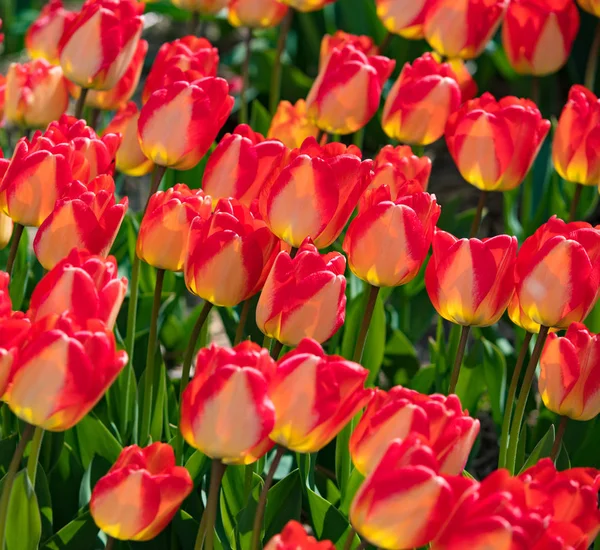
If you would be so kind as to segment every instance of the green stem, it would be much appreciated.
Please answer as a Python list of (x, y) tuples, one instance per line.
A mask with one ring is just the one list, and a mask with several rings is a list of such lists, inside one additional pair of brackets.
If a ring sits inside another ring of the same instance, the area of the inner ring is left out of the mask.
[(150, 433), (151, 415), (153, 408), (153, 394), (155, 358), (158, 336), (158, 317), (161, 304), (162, 292), (165, 270), (159, 268), (156, 273), (156, 280), (152, 310), (150, 322), (150, 328), (146, 362), (144, 398), (139, 442), (143, 446), (147, 443)]
[(294, 13), (293, 9), (289, 8), (287, 13), (280, 25), (279, 37), (272, 71), (270, 88), (269, 109), (270, 113), (274, 114), (278, 106), (281, 93), (282, 58), (283, 53), (285, 49), (287, 37), (290, 29)]
[(15, 478), (21, 462), (26, 445), (32, 436), (35, 428), (30, 424), (26, 424), (20, 440), (15, 450), (7, 472), (5, 476), (0, 499), (0, 549), (5, 549), (5, 540), (8, 511), (11, 493)]
[(485, 206), (487, 195), (487, 191), (481, 191), (480, 194), (476, 212), (471, 228), (469, 238), (475, 238), (479, 230), (483, 212)]
[(393, 37), (393, 34), (388, 31), (381, 42), (379, 46), (379, 51), (381, 55), (384, 55), (385, 50), (387, 49)]
[(462, 326), (461, 334), (459, 343), (452, 371), (451, 376), (450, 382), (448, 390), (448, 394), (453, 394), (455, 392), (459, 377), (461, 367), (470, 330), (470, 326)]
[(355, 132), (353, 135), (352, 139), (352, 143), (360, 149), (362, 150), (364, 142), (365, 131), (364, 127)]
[(499, 447), (499, 457), (498, 468), (504, 468), (506, 465), (506, 456), (507, 452), (508, 436), (511, 424), (512, 412), (516, 394), (518, 383), (524, 362), (526, 356), (528, 352), (530, 342), (532, 337), (532, 333), (527, 332), (521, 347), (513, 373), (507, 396), (502, 426), (501, 437)]
[(350, 531), (346, 539), (344, 546), (344, 550), (351, 550), (353, 541), (356, 534), (355, 528), (351, 527)]
[(251, 42), (253, 34), (251, 28), (248, 28), (246, 36), (244, 38), (245, 55), (242, 67), (242, 87), (240, 95), (240, 111), (239, 122), (243, 124), (247, 124), (249, 119), (248, 114), (247, 92), (249, 85), (249, 75), (251, 52)]
[(100, 119), (101, 110), (99, 108), (95, 107), (93, 108), (92, 108), (89, 114), (89, 125), (92, 129), (96, 130)]
[(271, 349), (271, 356), (274, 360), (278, 360), (284, 345), (282, 342), (278, 341), (274, 341), (274, 342)]
[(585, 85), (590, 91), (594, 91), (598, 62), (598, 58), (600, 47), (600, 21), (599, 21), (596, 28), (588, 59), (585, 76)]
[(506, 462), (506, 466), (510, 473), (514, 475), (516, 464), (516, 459), (519, 437), (527, 400), (531, 387), (537, 365), (549, 331), (549, 327), (541, 326), (539, 334), (534, 349), (528, 364), (519, 396), (517, 402), (510, 432), (510, 436)]
[(572, 222), (576, 220), (577, 211), (578, 205), (580, 201), (583, 189), (583, 186), (580, 184), (575, 184), (576, 188), (575, 187), (575, 192), (570, 206), (569, 221)]
[(107, 539), (106, 545), (104, 550), (113, 550), (115, 547), (115, 539), (112, 537), (108, 536)]
[(244, 334), (244, 330), (246, 325), (249, 312), (250, 308), (250, 299), (244, 301), (241, 310), (238, 324), (233, 345), (237, 345), (242, 341)]
[(11, 277), (14, 264), (17, 254), (19, 245), (24, 229), (24, 225), (16, 223), (14, 226), (11, 245), (7, 262), (6, 271)]
[(44, 429), (40, 427), (36, 427), (34, 432), (29, 455), (27, 462), (27, 473), (33, 487), (35, 487), (35, 484), (41, 446), (44, 434)]
[(278, 445), (275, 455), (271, 464), (263, 487), (258, 502), (254, 520), (251, 546), (251, 550), (258, 550), (263, 521), (264, 514), (266, 506), (268, 492), (272, 484), (273, 479), (278, 466), (285, 452), (285, 448)]
[(555, 462), (560, 450), (561, 445), (566, 429), (568, 423), (569, 417), (565, 416), (561, 416), (556, 435), (551, 452), (550, 456), (551, 460)]
[[(212, 464), (210, 483), (207, 505), (205, 512), (207, 518), (206, 523), (206, 546), (207, 550), (213, 550), (214, 546), (214, 531), (216, 519), (221, 483), (226, 467), (219, 459), (213, 459)], [(195, 545), (193, 550), (202, 550), (204, 539), (204, 533), (199, 529)]]
[(356, 341), (353, 357), (353, 361), (357, 363), (361, 362), (370, 324), (374, 310), (377, 298), (380, 288), (369, 284), (369, 288), (366, 300), (366, 304), (362, 321)]
[(83, 87), (80, 89), (80, 93), (75, 106), (74, 117), (81, 120), (83, 114), (83, 110), (85, 105), (86, 97), (88, 93), (88, 89)]
[(270, 350), (270, 349), (272, 342), (272, 338), (265, 334), (263, 340), (262, 347), (266, 349)]

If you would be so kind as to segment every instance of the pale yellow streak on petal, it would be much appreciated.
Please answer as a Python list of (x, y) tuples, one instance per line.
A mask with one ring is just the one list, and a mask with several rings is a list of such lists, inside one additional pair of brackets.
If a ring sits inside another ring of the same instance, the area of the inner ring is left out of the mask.
[[(57, 62), (57, 46), (63, 32), (64, 23), (61, 17), (56, 17), (49, 22), (46, 26), (39, 29), (32, 37), (32, 46), (29, 51), (31, 58), (44, 58), (53, 64)], [(51, 45), (54, 47), (49, 47)]]
[(206, 187), (208, 192), (214, 199), (233, 196), (233, 185), (238, 177), (239, 169), (240, 151), (242, 139), (235, 139), (230, 144), (223, 155), (217, 163), (213, 165), (213, 169)]
[(29, 99), (29, 103), (25, 117), (27, 126), (37, 127), (46, 125), (53, 120), (57, 119), (66, 111), (68, 99), (66, 84), (63, 77), (63, 73), (61, 67), (54, 67), (48, 71), (47, 78), (42, 81), (32, 90), (33, 92)]
[(439, 52), (449, 57), (456, 57), (463, 48), (468, 34), (466, 14), (468, 10), (468, 4), (470, 0), (455, 0), (451, 2), (446, 1), (440, 9), (435, 10), (433, 14), (426, 23), (425, 30), (428, 41), (433, 48)]
[(139, 32), (135, 34), (123, 48), (117, 57), (111, 65), (105, 79), (104, 86), (99, 90), (110, 90), (116, 86), (121, 78), (125, 73), (136, 51), (142, 29), (140, 28)]
[(559, 26), (556, 14), (551, 13), (548, 17), (538, 40), (534, 53), (532, 61), (532, 66), (534, 69), (534, 74), (543, 75), (552, 73), (559, 69), (566, 59), (563, 35)]
[(474, 270), (472, 260), (468, 244), (464, 243), (459, 249), (445, 273), (440, 273), (440, 287), (444, 296), (442, 300), (444, 309), (449, 317), (459, 324), (470, 324), (471, 318), (475, 309), (473, 303), (473, 294), (475, 290), (475, 283), (473, 279)]
[(468, 135), (465, 139), (461, 148), (458, 152), (458, 166), (461, 167), (461, 171), (466, 180), (473, 184), (478, 185), (482, 182), (488, 186), (492, 185), (497, 181), (499, 177), (496, 158), (496, 145), (494, 139), (494, 134), (486, 116), (482, 115), (475, 122), (470, 129)]
[(419, 0), (387, 0), (377, 4), (377, 15), (381, 18), (384, 25), (388, 28), (392, 28), (399, 29), (412, 23), (423, 8), (423, 2)]

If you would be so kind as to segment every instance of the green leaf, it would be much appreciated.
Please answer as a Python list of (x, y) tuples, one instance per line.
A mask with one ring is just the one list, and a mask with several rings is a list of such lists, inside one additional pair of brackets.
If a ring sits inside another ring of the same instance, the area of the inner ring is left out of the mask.
[[(58, 461), (52, 470), (49, 475), (49, 481), (51, 494), (59, 494), (61, 499), (56, 499), (53, 503), (53, 522), (55, 530), (61, 528), (72, 520), (77, 514), (79, 508), (78, 504), (79, 500), (79, 490), (84, 471), (73, 450), (69, 443), (65, 443)], [(73, 438), (72, 432), (69, 436)]]
[(436, 373), (434, 365), (427, 365), (420, 368), (410, 381), (409, 383), (409, 387), (421, 393), (425, 394), (429, 394), (435, 382), (435, 377)]
[(284, 478), (274, 485), (268, 492), (266, 509), (265, 514), (265, 540), (269, 540), (281, 531), (287, 522), (293, 519), (299, 521), (300, 519), (302, 503), (302, 484), (299, 469), (295, 469)]
[(36, 494), (24, 468), (16, 475), (10, 497), (6, 529), (6, 546), (12, 550), (37, 550), (41, 537), (42, 525)]
[(251, 114), (250, 125), (254, 131), (256, 131), (266, 136), (268, 132), (271, 122), (271, 116), (267, 109), (257, 100), (254, 100), (251, 105)]
[(79, 507), (83, 508), (88, 505), (90, 500), (92, 491), (98, 480), (106, 474), (112, 465), (113, 464), (100, 456), (95, 456), (91, 461), (83, 476), (80, 487), (79, 494)]
[(40, 463), (38, 464), (36, 477), (35, 488), (36, 496), (37, 496), (41, 520), (41, 540), (47, 540), (53, 533), (53, 513), (51, 495), (47, 477)]
[(75, 519), (66, 525), (52, 537), (46, 541), (41, 550), (77, 550), (90, 549), (94, 548), (94, 543), (97, 537), (99, 530), (89, 512), (86, 512)]
[(543, 437), (537, 444), (519, 471), (522, 472), (536, 464), (541, 458), (549, 457), (555, 440), (555, 430), (554, 425), (550, 425), (550, 427)]
[(199, 522), (184, 510), (180, 509), (174, 517), (172, 524), (180, 544), (183, 550), (193, 550), (199, 526)]
[(468, 410), (471, 414), (475, 414), (479, 400), (486, 388), (484, 373), (482, 368), (464, 368), (464, 365), (460, 372), (458, 383), (456, 389), (456, 393), (459, 397), (463, 408)]
[(220, 499), (220, 507), (223, 526), (227, 537), (232, 548), (237, 548), (236, 542), (235, 532), (237, 521), (237, 516), (246, 504), (244, 492), (245, 478), (245, 468), (242, 466), (229, 466), (226, 470), (222, 481)]
[[(252, 466), (246, 466), (246, 471), (251, 473), (248, 498), (245, 503), (243, 508), (236, 517), (235, 538), (237, 547), (241, 550), (251, 547), (251, 541), (253, 533), (253, 526), (259, 499), (264, 483), (262, 478), (252, 471)], [(261, 541), (264, 537), (264, 520), (261, 529)]]
[(492, 415), (494, 420), (497, 425), (501, 425), (504, 415), (506, 388), (506, 360), (503, 354), (497, 346), (484, 338), (481, 341), (483, 345), (483, 367), (484, 379), (487, 387), (492, 409)]
[(22, 233), (13, 267), (9, 290), (13, 308), (15, 311), (21, 309), (25, 297), (29, 275), (29, 241), (27, 228), (25, 228)]
[[(0, 473), (3, 477), (6, 473), (9, 465), (16, 448), (18, 439), (18, 434), (13, 434), (7, 438), (0, 440)], [(7, 405), (3, 403), (2, 407), (7, 407)]]
[(82, 465), (86, 470), (95, 454), (101, 456), (111, 463), (114, 463), (122, 450), (121, 446), (105, 425), (98, 419), (90, 414), (88, 414), (72, 429), (75, 436), (80, 459)]
[[(307, 490), (308, 502), (308, 510), (312, 525), (317, 539), (331, 540), (336, 546), (336, 548), (342, 548), (352, 529), (348, 522), (338, 510), (330, 503), (310, 489)], [(354, 541), (357, 546), (360, 542), (359, 537), (355, 533)]]
[(347, 487), (340, 506), (340, 510), (345, 516), (349, 515), (350, 506), (355, 495), (365, 478), (357, 469), (353, 469), (348, 482)]
[(211, 463), (209, 458), (199, 450), (196, 450), (190, 457), (185, 464), (185, 467), (188, 471), (195, 485), (197, 485), (205, 474), (209, 471)]

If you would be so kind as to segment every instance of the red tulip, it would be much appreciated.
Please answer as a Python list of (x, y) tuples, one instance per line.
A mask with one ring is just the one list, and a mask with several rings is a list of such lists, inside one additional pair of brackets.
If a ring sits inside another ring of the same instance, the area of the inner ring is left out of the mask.
[(59, 63), (59, 58), (58, 45), (65, 31), (77, 15), (76, 13), (64, 9), (62, 0), (50, 0), (42, 9), (38, 17), (29, 27), (25, 36), (25, 45), (31, 58), (43, 58), (55, 65)]
[(377, 10), (377, 14), (383, 24), (390, 33), (397, 34), (408, 39), (418, 39), (423, 38), (423, 26), (426, 10), (429, 0), (375, 0)]
[(235, 27), (245, 26), (251, 28), (267, 28), (277, 26), (285, 16), (288, 10), (287, 6), (277, 0), (230, 0), (228, 7), (228, 21)]
[(291, 149), (300, 147), (307, 137), (312, 137), (316, 138), (319, 133), (319, 128), (307, 119), (306, 112), (306, 105), (304, 99), (299, 99), (295, 104), (285, 101), (281, 101), (271, 121), (271, 125), (267, 135), (267, 139), (278, 139)]
[(332, 542), (328, 541), (317, 542), (313, 537), (307, 535), (301, 524), (291, 519), (286, 525), (280, 534), (274, 536), (265, 547), (265, 550), (336, 550)]
[(333, 35), (325, 34), (321, 40), (319, 64), (320, 69), (326, 66), (334, 49), (342, 49), (347, 45), (351, 45), (356, 49), (368, 56), (378, 55), (379, 50), (371, 37), (363, 35), (354, 35), (338, 29)]

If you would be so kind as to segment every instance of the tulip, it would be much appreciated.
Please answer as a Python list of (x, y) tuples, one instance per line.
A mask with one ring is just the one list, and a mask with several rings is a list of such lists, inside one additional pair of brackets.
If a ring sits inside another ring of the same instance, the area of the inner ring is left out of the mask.
[(276, 180), (264, 189), (259, 199), (261, 213), (272, 232), (291, 246), (298, 247), (309, 236), (318, 248), (324, 248), (333, 243), (341, 233), (364, 190), (368, 187), (371, 179), (371, 160), (361, 162), (361, 152), (356, 146), (347, 147), (339, 143), (333, 143), (320, 147), (313, 138), (308, 138), (299, 149), (292, 151), (288, 164), (279, 174)]
[(354, 46), (349, 44), (342, 49), (333, 50), (326, 65), (322, 67), (306, 99), (307, 115), (320, 129), (332, 134), (347, 134), (355, 132), (366, 125), (378, 109), (383, 87), (394, 69), (395, 61), (382, 56), (368, 56)]
[(578, 5), (584, 10), (600, 18), (600, 0), (577, 0)]
[(186, 284), (190, 292), (216, 305), (232, 307), (246, 300), (261, 290), (280, 247), (279, 242), (260, 219), (254, 217), (249, 209), (234, 199), (221, 199), (217, 205), (213, 214), (207, 220), (199, 216), (194, 219), (191, 226), (184, 264), (184, 275)]
[(274, 374), (275, 365), (267, 350), (248, 340), (232, 348), (222, 348), (214, 345), (200, 350), (197, 357), (195, 374), (182, 396), (180, 429), (186, 441), (192, 446), (213, 459), (218, 459), (227, 464), (250, 464), (265, 454), (273, 445), (268, 437), (274, 425), (275, 411), (268, 393), (268, 385)]
[(229, 0), (171, 0), (172, 4), (183, 9), (207, 15), (212, 15), (217, 13), (227, 6)]
[(248, 207), (259, 195), (264, 186), (274, 178), (288, 151), (284, 144), (276, 140), (266, 140), (263, 136), (246, 125), (238, 125), (232, 134), (226, 134), (210, 156), (206, 165), (203, 177), (202, 188), (215, 200), (222, 198), (235, 198)]
[(513, 323), (530, 333), (535, 334), (539, 333), (541, 326), (540, 324), (533, 321), (523, 310), (520, 304), (517, 293), (514, 293), (510, 301), (507, 312), (508, 312), (509, 317)]
[(72, 155), (73, 149), (72, 145), (66, 144), (55, 145), (49, 140), (37, 132), (30, 141), (23, 137), (17, 144), (8, 168), (0, 184), (0, 205), (5, 213), (16, 223), (27, 226), (38, 227), (52, 211), (56, 201), (71, 180), (70, 160)]
[(230, 113), (234, 102), (233, 97), (229, 96), (227, 82), (220, 78), (207, 77), (190, 83), (179, 81), (153, 93), (141, 110), (138, 123), (138, 135), (143, 153), (156, 164), (182, 170), (187, 170), (195, 166), (208, 150)]
[(585, 185), (600, 185), (600, 156), (597, 151), (600, 144), (600, 100), (590, 91), (581, 85), (575, 85), (570, 89), (568, 101), (561, 114), (554, 136), (552, 152), (554, 167), (561, 177), (570, 182)]
[(445, 231), (436, 230), (433, 239), (433, 254), (425, 272), (425, 281), (427, 292), (436, 310), (443, 318), (460, 325), (481, 327), (495, 324), (506, 310), (514, 291), (514, 275), (517, 246), (517, 238), (506, 235), (501, 235), (487, 239), (458, 239)]
[(555, 217), (553, 217), (524, 242), (520, 249), (515, 266), (516, 292), (521, 308), (532, 321), (544, 326), (565, 329), (573, 322), (581, 322), (593, 308), (600, 290), (600, 231), (585, 222), (566, 223)]
[(317, 542), (315, 538), (308, 536), (301, 524), (291, 519), (285, 526), (281, 533), (273, 537), (265, 547), (265, 550), (335, 550), (334, 544), (330, 541), (325, 541)]
[(139, 258), (158, 269), (168, 270), (177, 272), (183, 270), (185, 256), (188, 250), (188, 240), (192, 223), (197, 216), (206, 221), (210, 216), (212, 209), (211, 197), (207, 195), (201, 190), (190, 190), (186, 184), (176, 184), (173, 188), (155, 193), (150, 199), (140, 226), (137, 243), (137, 253)]
[(512, 0), (508, 6), (502, 30), (502, 41), (509, 63), (517, 73), (543, 76), (556, 72), (564, 65), (569, 57), (579, 26), (579, 13), (573, 0)]
[(0, 119), (1, 121), (4, 117), (5, 104), (6, 88), (6, 80), (5, 76), (0, 74)]
[(278, 26), (288, 11), (288, 7), (277, 0), (230, 0), (228, 6), (228, 20), (231, 25), (235, 27), (245, 26), (251, 28), (266, 28)]
[(68, 312), (70, 317), (81, 326), (85, 325), (88, 319), (99, 319), (112, 331), (127, 290), (127, 278), (118, 278), (118, 267), (114, 257), (105, 258), (92, 255), (88, 251), (74, 249), (42, 278), (32, 292), (28, 316), (34, 323), (48, 316), (59, 316)]
[(431, 144), (442, 136), (449, 116), (458, 109), (461, 101), (461, 91), (455, 75), (447, 63), (438, 63), (430, 52), (426, 54), (414, 61), (412, 66), (406, 62), (398, 79), (393, 86), (385, 103), (382, 120), (382, 126), (387, 135), (403, 142), (421, 145)]
[(94, 407), (127, 363), (127, 354), (123, 351), (117, 351), (114, 336), (99, 319), (89, 319), (81, 326), (66, 314), (62, 316), (50, 315), (33, 324), (28, 342), (23, 345), (11, 371), (9, 383), (4, 399), (14, 414), (26, 422), (50, 431), (64, 431), (74, 426)]
[(461, 104), (472, 99), (478, 94), (478, 87), (465, 62), (460, 57), (447, 61), (455, 76), (461, 90)]
[(206, 77), (216, 77), (219, 60), (218, 50), (206, 39), (189, 35), (162, 45), (157, 54), (146, 80), (142, 95), (142, 100), (144, 104), (155, 91), (159, 90), (179, 80), (190, 82)]
[[(143, 23), (140, 11), (144, 10), (144, 4), (139, 4), (133, 0), (86, 0), (81, 10), (71, 24), (67, 27), (59, 45), (59, 60), (66, 77), (80, 87), (98, 90), (110, 90), (116, 86), (123, 76), (135, 54), (142, 30)], [(105, 46), (110, 43), (110, 48)]]
[(300, 99), (294, 104), (284, 100), (280, 102), (274, 115), (267, 136), (268, 139), (279, 139), (287, 148), (296, 148), (300, 147), (306, 138), (311, 137), (317, 138), (319, 131), (318, 127), (308, 120), (306, 113), (306, 105), (304, 99)]
[(13, 231), (13, 227), (14, 225), (12, 219), (7, 215), (0, 211), (0, 250), (5, 248), (9, 244)]
[(373, 390), (363, 388), (369, 372), (358, 364), (335, 355), (327, 356), (319, 343), (309, 338), (303, 338), (296, 348), (283, 356), (277, 363), (277, 367), (270, 385), (269, 393), (275, 408), (275, 425), (270, 435), (271, 439), (280, 445), (295, 452), (306, 453), (316, 452), (326, 446), (370, 399)]
[(391, 33), (400, 35), (408, 39), (419, 39), (423, 38), (423, 26), (428, 0), (375, 0), (376, 7), (378, 16), (387, 30)]
[(115, 186), (113, 178), (107, 175), (100, 175), (86, 185), (76, 180), (67, 187), (51, 213), (40, 226), (33, 243), (33, 247), (38, 260), (45, 269), (49, 270), (69, 254), (73, 248), (85, 249), (93, 255), (107, 256), (114, 242), (128, 207), (128, 199), (124, 198), (117, 204), (115, 198)]
[(531, 101), (510, 96), (497, 101), (492, 95), (486, 92), (479, 98), (467, 102), (456, 112), (450, 116), (445, 130), (447, 146), (461, 174), (466, 181), (484, 191), (510, 191), (520, 185), (530, 168), (550, 128), (550, 121), (543, 119), (536, 105)]
[(351, 45), (356, 49), (368, 56), (378, 55), (379, 50), (371, 37), (363, 35), (354, 35), (338, 29), (333, 35), (327, 34), (322, 39), (320, 48), (319, 69), (324, 68), (328, 62), (334, 49), (342, 49), (347, 45)]
[(432, 0), (426, 9), (423, 29), (425, 38), (432, 48), (445, 57), (452, 58), (472, 59), (479, 56), (498, 28), (510, 0), (444, 0)]
[(42, 9), (38, 17), (29, 28), (25, 36), (25, 43), (29, 56), (34, 59), (42, 58), (56, 66), (59, 62), (59, 58), (58, 45), (65, 31), (77, 15), (76, 13), (64, 9), (62, 0), (51, 0)]
[(303, 12), (310, 12), (319, 10), (323, 8), (327, 5), (335, 2), (337, 0), (278, 0), (283, 3), (293, 8), (298, 11)]
[(96, 484), (92, 492), (90, 503), (90, 512), (97, 525), (111, 537), (121, 540), (148, 541), (158, 535), (169, 523), (185, 499), (193, 489), (193, 482), (187, 469), (175, 465), (174, 449), (168, 444), (157, 442), (143, 449), (136, 445), (125, 447), (112, 467)]
[(397, 439), (405, 439), (411, 434), (417, 434), (431, 449), (439, 464), (440, 474), (461, 475), (479, 431), (480, 422), (468, 416), (468, 411), (463, 411), (459, 399), (456, 395), (445, 396), (440, 394), (424, 395), (404, 387), (396, 386), (387, 393), (382, 390), (378, 390), (355, 429), (350, 440), (350, 451), (354, 465), (362, 475), (368, 475), (375, 469), (388, 448), (391, 441)]
[(17, 125), (29, 128), (41, 127), (60, 117), (67, 109), (69, 100), (67, 82), (60, 67), (53, 66), (43, 59), (37, 59), (24, 64), (12, 63), (9, 67), (6, 79), (5, 98), (5, 119)]
[(276, 258), (259, 298), (256, 311), (256, 322), (259, 329), (268, 336), (286, 345), (295, 346), (304, 338), (311, 338), (321, 343), (330, 338), (343, 324), (345, 316), (346, 298), (345, 294), (346, 282), (344, 275), (346, 264), (345, 257), (335, 251), (321, 256), (308, 238), (300, 247), (295, 257), (291, 258), (287, 251), (280, 252)]
[(358, 216), (349, 225), (343, 244), (343, 249), (347, 255), (350, 269), (356, 276), (374, 286), (399, 286), (409, 282), (415, 278), (425, 260), (432, 241), (434, 229), (441, 212), (434, 196), (421, 192), (392, 201), (390, 191), (387, 185), (366, 193), (366, 199), (362, 200)]

